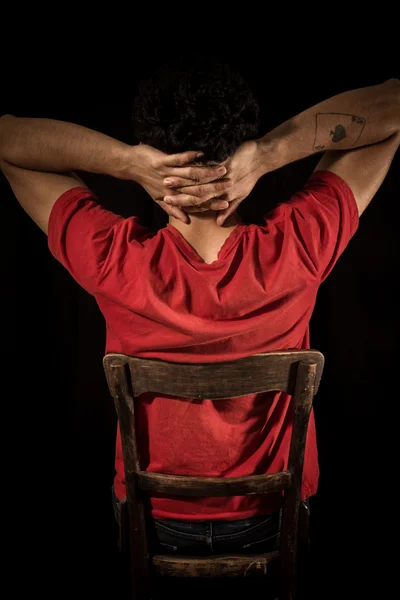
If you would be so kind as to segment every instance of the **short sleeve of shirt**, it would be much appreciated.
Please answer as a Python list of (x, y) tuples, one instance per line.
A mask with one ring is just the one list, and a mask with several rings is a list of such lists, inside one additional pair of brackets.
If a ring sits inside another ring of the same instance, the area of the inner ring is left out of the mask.
[(301, 249), (300, 256), (311, 265), (316, 276), (322, 281), (327, 277), (357, 229), (359, 221), (358, 208), (352, 191), (346, 182), (336, 174), (323, 170), (314, 172), (302, 190), (294, 195), (284, 206), (285, 220), (290, 229), (290, 234), (296, 237), (296, 241)]
[(48, 247), (53, 255), (69, 272), (80, 285), (92, 295), (96, 293), (110, 268), (110, 263), (114, 264), (120, 260), (126, 243), (135, 238), (136, 230), (140, 232), (141, 228), (136, 217), (126, 219), (103, 208), (98, 202), (94, 194), (89, 189), (77, 187), (67, 191), (56, 201), (50, 215), (48, 229)]

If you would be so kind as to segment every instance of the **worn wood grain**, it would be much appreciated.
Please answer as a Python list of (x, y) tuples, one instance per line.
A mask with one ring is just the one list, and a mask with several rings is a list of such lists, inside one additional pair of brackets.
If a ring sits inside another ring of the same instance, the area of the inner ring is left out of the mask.
[(299, 363), (296, 382), (293, 423), (288, 465), (288, 469), (293, 477), (292, 484), (285, 493), (285, 499), (282, 517), (280, 554), (281, 558), (281, 597), (291, 600), (296, 596), (296, 576), (299, 511), (301, 499), (301, 488), (307, 430), (315, 391), (316, 365), (310, 358)]
[(156, 555), (152, 557), (151, 561), (154, 568), (154, 572), (158, 575), (169, 576), (210, 578), (215, 577), (232, 577), (263, 576), (267, 574), (268, 566), (271, 562), (279, 558), (279, 552), (275, 551), (267, 554), (241, 555), (216, 555), (208, 558), (200, 557), (195, 557)]
[(138, 476), (140, 489), (150, 493), (158, 493), (168, 495), (176, 495), (196, 497), (218, 497), (255, 494), (276, 492), (289, 489), (291, 482), (291, 474), (287, 471), (266, 475), (259, 475), (240, 477), (225, 478), (209, 477), (196, 477), (140, 472)]
[[(150, 591), (148, 546), (145, 517), (144, 499), (139, 489), (137, 475), (140, 469), (136, 440), (134, 402), (129, 390), (129, 372), (124, 364), (110, 364), (107, 376), (109, 385), (111, 387), (120, 426), (124, 464), (125, 468), (128, 516), (129, 526), (129, 547), (133, 594), (135, 598), (149, 598)], [(126, 542), (121, 531), (120, 536), (121, 543)]]
[[(280, 549), (272, 558), (279, 556), (281, 567), (281, 587), (280, 600), (294, 600), (296, 592), (296, 562), (300, 498), (306, 436), (313, 398), (318, 388), (324, 364), (324, 357), (319, 351), (302, 351), (294, 350), (260, 354), (230, 362), (198, 364), (181, 364), (145, 359), (112, 353), (104, 357), (103, 364), (110, 392), (114, 399), (120, 424), (126, 477), (133, 597), (137, 600), (149, 600), (151, 596), (151, 573), (185, 577), (227, 577), (266, 574), (271, 555), (244, 555), (214, 556), (207, 558), (150, 555), (148, 550), (145, 511), (147, 498), (153, 494), (196, 496), (229, 496), (284, 491)], [(180, 476), (171, 474), (147, 473), (141, 470), (137, 449), (135, 427), (135, 398), (146, 392), (181, 398), (218, 400), (274, 390), (283, 391), (293, 396), (293, 426), (287, 470), (279, 473), (236, 478), (213, 478)], [(307, 520), (302, 531), (302, 537), (307, 538)]]
[(143, 393), (150, 392), (178, 397), (198, 399), (214, 399), (233, 398), (266, 391), (279, 390), (293, 395), (295, 390), (297, 367), (299, 360), (313, 359), (317, 366), (315, 389), (317, 393), (324, 362), (324, 356), (319, 351), (293, 351), (259, 354), (233, 361), (196, 364), (175, 363), (151, 359), (144, 359), (118, 354), (108, 354), (104, 359), (104, 366), (106, 370), (113, 364), (127, 364), (131, 372), (132, 392), (136, 397)]

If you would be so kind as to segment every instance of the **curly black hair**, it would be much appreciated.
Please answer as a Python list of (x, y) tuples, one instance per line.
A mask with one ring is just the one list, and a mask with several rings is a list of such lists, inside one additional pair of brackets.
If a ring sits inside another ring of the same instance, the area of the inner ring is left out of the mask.
[(198, 150), (204, 153), (203, 162), (222, 162), (235, 152), (242, 142), (257, 136), (259, 124), (259, 107), (246, 81), (228, 66), (216, 58), (210, 57), (193, 57), (189, 60), (180, 59), (161, 68), (149, 79), (140, 84), (134, 106), (133, 121), (137, 140), (150, 145), (166, 153), (174, 153), (190, 150)]

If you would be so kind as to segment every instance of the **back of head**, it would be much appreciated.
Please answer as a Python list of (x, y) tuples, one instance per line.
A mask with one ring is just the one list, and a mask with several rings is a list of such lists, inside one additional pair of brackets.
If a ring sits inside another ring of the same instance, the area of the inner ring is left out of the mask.
[(234, 153), (243, 141), (256, 137), (258, 133), (258, 123), (259, 107), (248, 85), (242, 77), (217, 59), (208, 57), (191, 57), (190, 60), (181, 59), (167, 65), (155, 73), (151, 78), (140, 85), (134, 107), (134, 119), (135, 133), (138, 141), (152, 146), (166, 153), (174, 153), (190, 150), (198, 150), (204, 153), (204, 162), (222, 162)]

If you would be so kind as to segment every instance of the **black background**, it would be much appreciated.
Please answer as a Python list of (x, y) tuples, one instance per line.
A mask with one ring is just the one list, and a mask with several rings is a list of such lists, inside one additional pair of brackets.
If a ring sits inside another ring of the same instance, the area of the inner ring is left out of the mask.
[[(3, 393), (3, 494), (4, 546), (15, 591), (40, 591), (42, 598), (54, 597), (55, 583), (62, 595), (73, 592), (76, 597), (108, 597), (122, 590), (122, 573), (116, 548), (116, 532), (110, 503), (114, 455), (115, 416), (102, 368), (105, 340), (104, 320), (95, 302), (49, 254), (46, 237), (20, 208), (3, 176), (0, 180), (1, 215)], [(395, 361), (398, 334), (399, 202), (399, 152), (383, 185), (361, 219), (360, 228), (320, 291), (311, 326), (312, 346), (324, 352), (327, 365), (315, 404), (321, 472), (319, 492), (312, 502), (313, 569), (310, 584), (317, 598), (385, 597), (392, 584), (391, 538), (397, 530), (398, 391)], [(12, 63), (4, 74), (1, 113), (7, 112), (20, 116), (41, 116), (73, 121), (130, 142), (130, 106), (137, 81), (160, 63), (160, 57), (142, 56), (125, 67), (83, 59), (76, 68), (34, 60), (27, 54), (23, 66)], [(291, 55), (287, 60), (229, 51), (225, 57), (248, 78), (262, 106), (264, 132), (311, 105), (347, 89), (375, 84), (400, 74), (387, 59), (356, 68), (357, 60), (329, 62), (317, 67), (317, 57)], [(85, 178), (107, 208), (126, 216), (135, 214), (154, 231), (166, 224), (167, 216), (135, 184), (89, 174)], [(304, 183), (317, 161), (315, 156), (265, 176), (241, 208), (243, 218), (256, 221), (267, 208), (288, 197)]]

